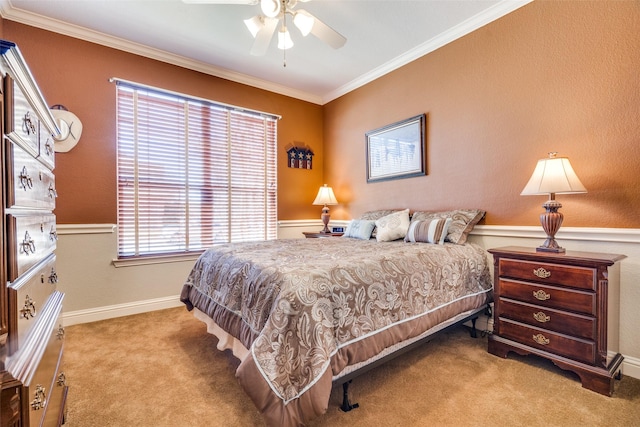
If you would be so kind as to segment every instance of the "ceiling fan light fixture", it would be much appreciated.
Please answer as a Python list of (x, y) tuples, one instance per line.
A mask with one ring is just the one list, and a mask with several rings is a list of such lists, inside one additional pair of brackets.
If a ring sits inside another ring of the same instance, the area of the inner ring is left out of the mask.
[(290, 34), (286, 27), (284, 27), (278, 31), (278, 48), (282, 50), (286, 50), (291, 48), (294, 44), (290, 36)]
[(257, 35), (260, 30), (264, 27), (264, 23), (263, 19), (259, 16), (255, 16), (251, 18), (243, 21), (250, 32), (255, 39)]
[(264, 15), (271, 18), (275, 18), (280, 14), (281, 10), (281, 2), (278, 0), (260, 0), (261, 9)]
[(305, 11), (297, 11), (294, 16), (293, 21), (296, 26), (300, 31), (302, 35), (306, 37), (311, 31), (314, 25), (315, 21), (314, 17), (309, 14)]

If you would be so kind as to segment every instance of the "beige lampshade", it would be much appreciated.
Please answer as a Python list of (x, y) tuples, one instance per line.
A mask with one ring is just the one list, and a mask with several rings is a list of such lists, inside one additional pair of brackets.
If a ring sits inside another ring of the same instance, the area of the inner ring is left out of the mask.
[(317, 195), (312, 205), (337, 205), (338, 202), (331, 187), (329, 187), (325, 183), (319, 190)]
[(553, 194), (562, 193), (566, 194), (573, 193), (586, 193), (587, 191), (575, 173), (567, 157), (558, 157), (556, 152), (549, 153), (549, 158), (539, 160), (529, 181), (521, 193), (521, 195), (532, 195)]

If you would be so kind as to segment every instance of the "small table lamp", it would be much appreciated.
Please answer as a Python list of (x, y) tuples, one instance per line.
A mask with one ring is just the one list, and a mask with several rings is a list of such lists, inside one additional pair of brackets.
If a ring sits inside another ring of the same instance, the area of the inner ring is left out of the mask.
[(536, 195), (549, 194), (549, 200), (542, 205), (547, 211), (540, 215), (540, 220), (547, 237), (544, 243), (535, 250), (542, 252), (551, 252), (564, 253), (565, 249), (559, 246), (554, 237), (561, 226), (563, 221), (563, 214), (557, 211), (563, 206), (555, 200), (555, 194), (563, 194), (586, 193), (587, 191), (575, 173), (567, 157), (557, 157), (557, 152), (550, 152), (548, 158), (539, 160), (529, 181), (520, 195)]
[(317, 195), (312, 205), (323, 205), (322, 213), (321, 218), (324, 225), (324, 229), (320, 233), (331, 233), (328, 227), (330, 217), (328, 205), (337, 205), (338, 202), (331, 187), (329, 187), (325, 183), (319, 190)]

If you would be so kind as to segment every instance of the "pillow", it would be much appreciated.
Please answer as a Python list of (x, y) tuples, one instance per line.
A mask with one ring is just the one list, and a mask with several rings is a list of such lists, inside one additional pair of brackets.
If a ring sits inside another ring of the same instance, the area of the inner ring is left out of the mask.
[(404, 240), (406, 242), (420, 242), (438, 244), (443, 244), (450, 224), (453, 220), (450, 218), (441, 218), (437, 219), (412, 221), (410, 225)]
[(354, 238), (366, 240), (370, 239), (373, 229), (375, 225), (375, 222), (371, 220), (358, 220), (356, 219), (351, 221), (347, 226), (345, 233), (344, 232), (343, 237)]
[[(368, 211), (362, 214), (358, 219), (370, 220), (374, 221), (386, 216), (395, 212), (401, 211), (403, 209), (382, 209), (380, 210), (376, 210)], [(374, 225), (374, 229), (372, 233), (372, 237), (376, 237), (377, 229)]]
[(442, 212), (413, 212), (412, 221), (428, 220), (432, 219), (451, 218), (452, 220), (449, 226), (445, 240), (457, 244), (465, 244), (468, 235), (476, 224), (484, 217), (486, 211), (475, 209), (459, 209), (455, 210)]
[(369, 220), (373, 220), (374, 221), (379, 219), (390, 214), (400, 211), (404, 210), (402, 209), (386, 209), (382, 210), (378, 210), (368, 211), (362, 214), (359, 218), (360, 219)]
[(404, 238), (410, 225), (409, 213), (409, 209), (395, 212), (385, 216), (375, 221), (375, 224), (377, 228), (376, 239), (378, 242), (391, 241)]

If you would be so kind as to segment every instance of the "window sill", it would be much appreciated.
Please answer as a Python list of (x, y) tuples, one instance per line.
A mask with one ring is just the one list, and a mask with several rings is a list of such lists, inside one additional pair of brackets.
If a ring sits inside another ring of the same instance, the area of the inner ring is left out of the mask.
[(191, 253), (189, 254), (184, 254), (164, 255), (140, 257), (126, 258), (112, 260), (113, 265), (117, 268), (159, 264), (171, 263), (178, 262), (193, 261), (197, 260), (201, 253)]

